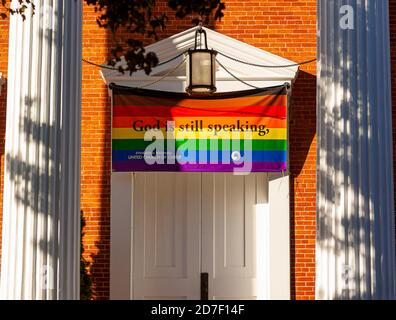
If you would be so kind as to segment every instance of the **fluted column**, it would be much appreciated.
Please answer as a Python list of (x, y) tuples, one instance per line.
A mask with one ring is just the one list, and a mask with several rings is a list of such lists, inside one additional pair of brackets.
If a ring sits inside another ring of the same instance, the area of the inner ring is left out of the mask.
[(391, 79), (388, 1), (382, 0), (318, 0), (318, 52), (319, 56), (317, 117), (318, 121), (318, 164), (317, 185), (318, 207), (317, 272), (316, 295), (318, 299), (395, 299), (395, 244), (392, 131)]
[(25, 21), (18, 15), (11, 16), (10, 29), (5, 160), (1, 276), (0, 299), (79, 299), (80, 223), (80, 139), (81, 61), (81, 41), (82, 7), (81, 0), (35, 0), (36, 9), (33, 17), (27, 12)]

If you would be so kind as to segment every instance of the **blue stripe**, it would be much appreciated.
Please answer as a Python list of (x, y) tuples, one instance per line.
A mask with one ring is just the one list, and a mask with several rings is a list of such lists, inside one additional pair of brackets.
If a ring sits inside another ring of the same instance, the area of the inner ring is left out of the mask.
[[(232, 153), (229, 151), (213, 151), (205, 150), (197, 151), (193, 150), (188, 152), (184, 152), (184, 154), (180, 154), (180, 160), (185, 162), (189, 162), (193, 161), (198, 162), (200, 159), (209, 163), (210, 160), (214, 161), (218, 163), (223, 162), (223, 158), (226, 161), (230, 161)], [(287, 162), (287, 151), (254, 151), (250, 154), (250, 152), (240, 151), (240, 157), (247, 162)], [(112, 158), (113, 162), (122, 161), (139, 161), (144, 159), (144, 150), (112, 150)], [(234, 152), (234, 159), (238, 154)], [(166, 159), (168, 155), (161, 155)], [(248, 158), (244, 159), (245, 155)], [(173, 154), (167, 154), (171, 156)]]

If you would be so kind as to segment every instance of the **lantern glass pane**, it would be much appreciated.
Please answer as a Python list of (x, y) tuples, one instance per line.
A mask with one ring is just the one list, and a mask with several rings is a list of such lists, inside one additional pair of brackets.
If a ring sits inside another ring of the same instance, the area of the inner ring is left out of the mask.
[[(212, 84), (212, 67), (211, 52), (195, 52), (191, 54), (192, 72), (192, 81), (191, 85), (196, 86), (206, 86), (210, 87)], [(203, 90), (208, 92), (208, 89)]]

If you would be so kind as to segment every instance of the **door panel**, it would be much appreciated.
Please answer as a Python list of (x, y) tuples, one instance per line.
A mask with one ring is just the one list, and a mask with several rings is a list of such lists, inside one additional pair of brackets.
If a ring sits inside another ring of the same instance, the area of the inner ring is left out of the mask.
[(253, 174), (246, 176), (219, 173), (217, 174), (203, 174), (203, 210), (202, 214), (203, 242), (205, 253), (202, 257), (203, 271), (209, 273), (209, 298), (221, 300), (226, 299), (255, 299), (259, 298), (258, 287), (256, 249), (256, 207), (258, 200), (257, 193), (259, 189), (262, 193), (263, 188), (257, 188), (257, 183), (268, 183), (263, 180), (264, 175)]
[(134, 299), (199, 299), (200, 293), (200, 258), (201, 254), (200, 247), (201, 238), (200, 234), (201, 206), (201, 174), (148, 173), (136, 174), (135, 181), (134, 204), (134, 265), (133, 276)]
[[(260, 274), (268, 271), (262, 262), (268, 262), (268, 258), (258, 259), (257, 251), (268, 255), (268, 250), (264, 249), (266, 242), (262, 235), (267, 234), (266, 229), (255, 222), (267, 216), (266, 212), (257, 220), (257, 208), (267, 203), (268, 183), (268, 176), (264, 174), (253, 174), (246, 176), (237, 176), (232, 174), (212, 173), (140, 173), (135, 175), (134, 192), (133, 299), (200, 299), (200, 272), (209, 273), (209, 299), (252, 299), (263, 298), (259, 291), (267, 285)], [(259, 232), (261, 239), (257, 246), (257, 238)], [(261, 270), (258, 277), (256, 268)], [(262, 232), (255, 231), (258, 226)]]

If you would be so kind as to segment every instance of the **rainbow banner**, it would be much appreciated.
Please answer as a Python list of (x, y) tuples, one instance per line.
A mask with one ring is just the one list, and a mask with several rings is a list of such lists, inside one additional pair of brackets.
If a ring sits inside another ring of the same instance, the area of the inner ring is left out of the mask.
[(112, 85), (113, 95), (112, 126), (112, 172), (157, 171), (188, 172), (284, 172), (287, 168), (287, 90), (284, 86), (253, 90), (230, 94), (218, 94), (207, 97), (195, 97), (182, 94), (139, 89), (133, 89)]

